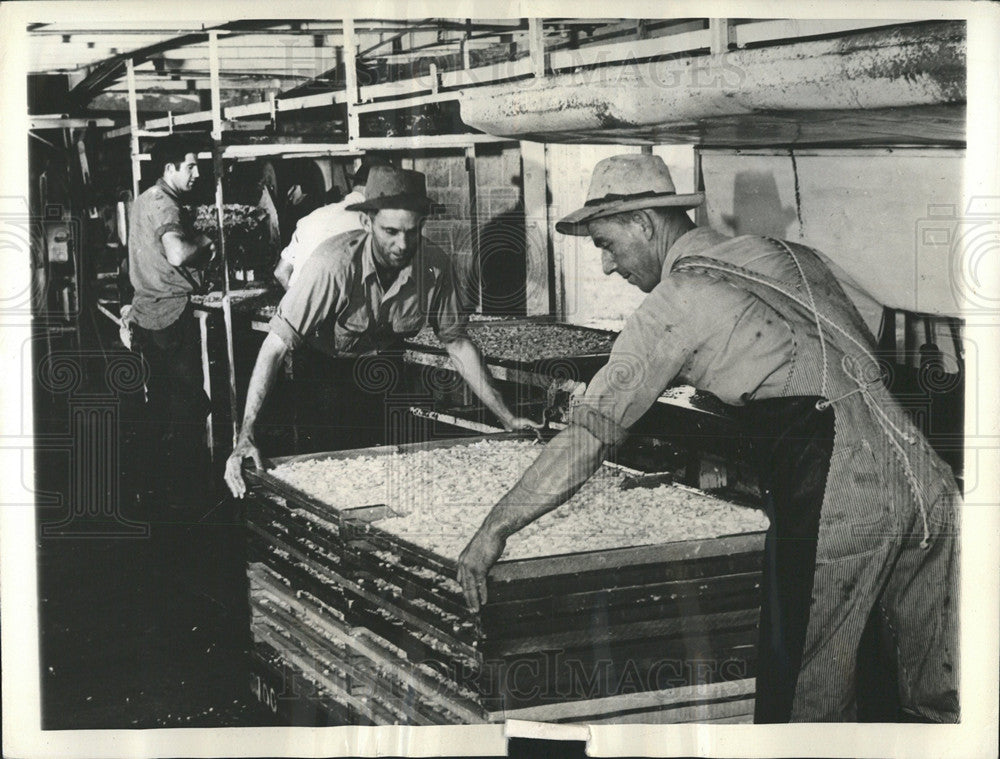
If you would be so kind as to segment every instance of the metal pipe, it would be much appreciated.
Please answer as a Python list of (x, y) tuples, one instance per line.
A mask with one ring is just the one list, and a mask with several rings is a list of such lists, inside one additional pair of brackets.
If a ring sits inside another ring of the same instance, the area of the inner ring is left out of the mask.
[[(222, 132), (220, 77), (220, 71), (218, 41), (218, 33), (214, 31), (209, 34), (209, 55), (212, 123), (212, 136), (215, 141), (221, 140)], [(220, 220), (220, 231), (222, 229)], [(169, 115), (168, 119), (172, 122)]]
[(224, 167), (222, 139), (221, 100), (219, 80), (218, 40), (216, 31), (209, 34), (209, 42), (212, 85), (211, 89), (213, 124), (213, 166), (216, 182), (215, 198), (219, 233), (220, 255), (223, 272), (223, 286), (222, 307), (226, 340), (228, 377), (230, 408), (233, 430), (233, 447), (235, 447), (239, 432), (240, 420), (238, 414), (238, 409), (235, 370), (232, 312), (230, 300), (230, 280), (224, 221), (224, 208), (223, 185)]
[(206, 445), (208, 449), (210, 460), (214, 462), (214, 428), (212, 408), (212, 394), (208, 345), (208, 334), (207, 325), (208, 313), (203, 311), (195, 313), (199, 323), (199, 331), (201, 355), (201, 361), (203, 376), (203, 389), (209, 401), (209, 411), (206, 421)]
[(473, 421), (462, 419), (456, 416), (418, 407), (410, 407), (409, 411), (415, 416), (419, 418), (423, 418), (482, 433), (487, 434), (503, 432), (503, 429)]

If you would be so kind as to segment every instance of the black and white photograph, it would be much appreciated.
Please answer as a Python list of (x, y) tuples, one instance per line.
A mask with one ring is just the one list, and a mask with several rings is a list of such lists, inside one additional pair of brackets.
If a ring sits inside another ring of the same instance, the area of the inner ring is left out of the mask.
[(1, 516), (4, 754), (8, 756), (996, 756), (998, 696), (1000, 188), (997, 184), (1000, 13), (989, 3), (492, 4), (150, 3), (105, 1), (3, 4), (0, 342), (4, 364)]

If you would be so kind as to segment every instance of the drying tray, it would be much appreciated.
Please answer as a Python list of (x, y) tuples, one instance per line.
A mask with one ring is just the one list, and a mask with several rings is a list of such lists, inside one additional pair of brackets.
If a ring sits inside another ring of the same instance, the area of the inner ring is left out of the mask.
[[(362, 538), (375, 545), (397, 550), (425, 567), (453, 578), (457, 577), (457, 566), (454, 561), (376, 526), (372, 521), (385, 517), (384, 504), (373, 504), (345, 509), (319, 500), (266, 471), (282, 464), (305, 461), (342, 460), (365, 457), (375, 457), (465, 446), (484, 441), (530, 440), (535, 438), (530, 432), (504, 432), (402, 445), (392, 445), (276, 457), (266, 460), (264, 470), (245, 468), (244, 475), (249, 481), (326, 521), (339, 526), (355, 540)], [(713, 538), (560, 554), (553, 556), (497, 561), (490, 574), (490, 580), (497, 584), (641, 565), (694, 560), (762, 549), (764, 533), (759, 531), (720, 536)], [(636, 477), (638, 486), (655, 486), (661, 483), (658, 478), (615, 464), (607, 464)], [(545, 431), (544, 438), (554, 437), (555, 431)]]
[[(610, 354), (610, 350), (606, 352), (568, 355), (557, 354), (540, 359), (524, 361), (495, 356), (484, 352), (484, 360), (495, 377), (500, 380), (547, 388), (553, 379), (569, 379), (588, 382), (606, 362)], [(469, 330), (472, 334), (477, 329), (495, 326), (544, 325), (555, 325), (572, 331), (615, 338), (616, 332), (560, 322), (551, 317), (539, 317), (469, 322)], [(404, 341), (406, 348), (406, 358), (412, 362), (442, 368), (452, 368), (447, 352), (443, 347), (419, 342), (414, 337)]]
[[(381, 724), (394, 720), (415, 724), (482, 721), (512, 708), (546, 707), (546, 700), (510, 694), (505, 668), (531, 666), (543, 673), (536, 692), (566, 694), (563, 701), (615, 696), (614, 685), (576, 694), (573, 667), (588, 669), (630, 662), (648, 670), (666, 658), (736, 662), (736, 668), (713, 675), (713, 683), (753, 676), (763, 533), (755, 532), (706, 539), (499, 561), (489, 574), (489, 602), (475, 615), (466, 606), (458, 584), (456, 563), (371, 524), (386, 513), (381, 504), (345, 509), (320, 501), (266, 472), (248, 469), (245, 476), (254, 486), (246, 514), (251, 537), (251, 607), (254, 614), (255, 662), (262, 673), (273, 667), (275, 651), (291, 652), (282, 665), (324, 682), (322, 693), (341, 693), (334, 700), (342, 703), (352, 688), (380, 686), (367, 711), (351, 708), (354, 718)], [(270, 463), (351, 458), (447, 448), (488, 440), (532, 439), (527, 433), (502, 433), (476, 437), (275, 458)], [(305, 615), (329, 627), (322, 637), (349, 641), (350, 654), (339, 659), (352, 687), (306, 665), (321, 655), (338, 659), (301, 621)], [(432, 688), (414, 668), (413, 662), (430, 662), (454, 682), (437, 684), (434, 708), (411, 694)], [(564, 661), (547, 667), (552, 650), (565, 651)], [(657, 478), (636, 474), (638, 487), (658, 484)], [(284, 598), (286, 612), (277, 611), (266, 599)], [(595, 608), (606, 614), (603, 624), (594, 625)], [(353, 642), (364, 638), (369, 647), (359, 652)]]

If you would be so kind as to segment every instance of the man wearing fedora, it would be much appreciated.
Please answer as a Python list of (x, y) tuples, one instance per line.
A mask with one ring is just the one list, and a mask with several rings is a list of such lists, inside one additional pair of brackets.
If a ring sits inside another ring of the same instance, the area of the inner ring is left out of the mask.
[(648, 295), (620, 332), (609, 359), (572, 410), (569, 427), (552, 440), (526, 474), (490, 512), (459, 559), (459, 580), (473, 609), (487, 601), (487, 574), (504, 550), (506, 538), (563, 502), (588, 478), (670, 383), (682, 382), (710, 392), (736, 408), (745, 421), (771, 525), (767, 536), (756, 679), (756, 722), (856, 720), (859, 650), (863, 632), (870, 623), (895, 654), (900, 721), (957, 722), (957, 510), (960, 499), (953, 474), (882, 385), (872, 334), (839, 283), (816, 252), (802, 245), (758, 236), (727, 237), (708, 228), (696, 228), (685, 212), (703, 202), (703, 194), (677, 195), (663, 160), (651, 155), (623, 155), (604, 160), (596, 165), (585, 206), (555, 225), (561, 234), (589, 235), (601, 252), (605, 274), (617, 273)]
[[(297, 275), (279, 305), (260, 350), (250, 379), (243, 422), (234, 450), (226, 463), (225, 479), (234, 496), (242, 497), (247, 489), (240, 470), (244, 459), (251, 458), (259, 469), (263, 464), (254, 437), (255, 422), (287, 353), (305, 343), (332, 357), (355, 357), (376, 354), (399, 355), (404, 338), (412, 337), (428, 323), (445, 347), (458, 372), (507, 430), (540, 426), (530, 420), (514, 416), (490, 382), (479, 351), (466, 334), (467, 315), (462, 312), (453, 266), (445, 253), (421, 237), (422, 224), (432, 207), (423, 173), (377, 165), (369, 172), (365, 199), (349, 206), (345, 210), (363, 212), (363, 229), (347, 232), (322, 242), (297, 270)], [(355, 382), (344, 383), (340, 390), (350, 397), (340, 410), (346, 414), (364, 405), (354, 397), (359, 390), (368, 392), (363, 371), (350, 373)], [(359, 419), (357, 423), (371, 426), (371, 420)]]

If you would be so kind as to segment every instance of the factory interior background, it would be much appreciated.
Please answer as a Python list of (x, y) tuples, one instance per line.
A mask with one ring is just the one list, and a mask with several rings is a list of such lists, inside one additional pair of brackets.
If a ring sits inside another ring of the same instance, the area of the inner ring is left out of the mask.
[[(30, 240), (32, 340), (23, 347), (33, 385), (11, 390), (33, 395), (34, 472), (25, 471), (23, 501), (36, 507), (42, 727), (46, 730), (366, 724), (471, 724), (517, 716), (543, 721), (603, 723), (751, 722), (762, 531), (749, 523), (645, 555), (640, 542), (512, 561), (495, 579), (499, 606), (472, 626), (455, 597), (451, 561), (379, 531), (377, 513), (317, 518), (316, 502), (275, 480), (253, 480), (255, 497), (234, 500), (222, 481), (257, 354), (284, 293), (272, 273), (299, 220), (350, 193), (353, 174), (368, 161), (423, 172), (434, 206), (422, 234), (447, 254), (493, 381), (512, 411), (562, 430), (567, 381), (589, 382), (644, 293), (606, 273), (591, 238), (559, 234), (555, 222), (584, 203), (593, 166), (614, 154), (650, 154), (664, 159), (679, 193), (705, 193), (691, 220), (728, 235), (755, 234), (805, 243), (823, 252), (869, 299), (856, 302), (878, 342), (882, 378), (971, 497), (977, 486), (976, 462), (964, 460), (963, 419), (982, 400), (966, 387), (964, 371), (983, 335), (965, 323), (958, 243), (975, 225), (966, 206), (966, 24), (962, 21), (568, 17), (175, 21), (39, 21), (28, 26), (29, 203), (2, 209)], [(131, 205), (157, 178), (149, 158), (157, 141), (174, 132), (203, 139), (191, 204), (196, 223), (223, 251), (192, 300), (208, 409), (195, 508), (164, 509), (158, 462), (149, 458), (143, 361), (122, 342), (121, 309), (131, 296), (127, 269)], [(670, 388), (636, 426), (612, 463), (638, 479), (665, 475), (688, 493), (751, 507), (761, 496), (724, 403), (684, 386)], [(408, 340), (402, 363), (388, 368), (422, 387), (382, 410), (383, 446), (432, 454), (440, 467), (465, 440), (504, 433), (502, 424), (463, 384), (427, 330)], [(327, 360), (300, 349), (288, 358), (260, 420), (257, 442), (265, 456), (289, 463), (355, 447), (353, 430), (328, 421), (318, 397), (333, 393)], [(353, 367), (359, 417), (380, 400), (380, 365)], [(893, 699), (873, 672), (868, 721), (891, 721)], [(550, 595), (576, 586), (583, 605), (546, 617), (540, 583)], [(649, 665), (665, 650), (679, 666), (649, 678)], [(683, 598), (672, 603), (654, 595), (673, 582)], [(501, 668), (469, 674), (484, 653)]]

